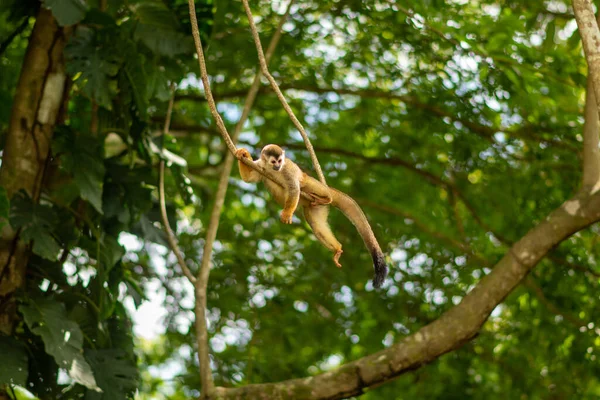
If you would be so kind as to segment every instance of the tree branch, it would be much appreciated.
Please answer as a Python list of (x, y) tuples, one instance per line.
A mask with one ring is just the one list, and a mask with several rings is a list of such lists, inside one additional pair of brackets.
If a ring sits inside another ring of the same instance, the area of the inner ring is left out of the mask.
[(270, 73), (263, 52), (260, 40), (248, 2), (248, 0), (242, 0), (248, 19), (251, 31), (255, 44), (261, 69), (264, 76), (266, 77), (288, 115), (291, 120), (297, 128), (303, 139), (312, 161), (317, 175), (320, 181), (326, 186), (326, 181), (322, 171), (317, 157), (310, 141), (302, 125), (296, 117), (290, 107), (273, 77)]
[(588, 74), (586, 92), (586, 98), (584, 116), (585, 120), (583, 129), (584, 131), (583, 154), (583, 171), (582, 186), (588, 190), (594, 190), (600, 179), (600, 153), (598, 148), (599, 142), (599, 111), (594, 92), (594, 86), (590, 74)]
[(564, 203), (514, 245), (494, 267), (491, 273), (482, 278), (473, 290), (464, 297), (460, 304), (452, 308), (436, 320), (389, 348), (346, 364), (335, 370), (311, 377), (288, 380), (284, 382), (249, 385), (243, 387), (230, 389), (219, 387), (215, 389), (215, 394), (223, 399), (276, 399), (340, 399), (362, 394), (366, 388), (374, 387), (409, 371), (420, 367), (461, 346), (474, 338), (495, 307), (518, 285), (529, 272), (551, 249), (574, 233), (600, 220), (600, 194), (581, 193)]
[[(41, 191), (46, 162), (50, 154), (50, 147), (56, 123), (60, 120), (61, 107), (68, 94), (68, 79), (65, 68), (63, 51), (72, 28), (66, 27), (59, 27), (51, 12), (41, 6), (37, 13), (35, 24), (28, 43), (13, 102), (0, 170), (0, 185), (4, 187), (9, 199), (20, 190), (25, 190), (37, 204)], [(27, 243), (19, 239), (19, 233), (7, 225), (0, 234), (0, 302), (4, 304), (0, 312), (0, 333), (10, 335), (17, 320), (17, 303), (14, 294), (25, 285), (25, 272), (31, 248)]]
[[(202, 47), (196, 15), (194, 0), (188, 0), (190, 19), (196, 52), (198, 56), (198, 60), (201, 74), (201, 78), (205, 92), (206, 100), (208, 103), (210, 111), (216, 123), (218, 129), (230, 152), (235, 155), (236, 151), (236, 147), (232, 140), (216, 107), (216, 104), (211, 90), (207, 72), (205, 59)], [(286, 187), (282, 176), (274, 171), (269, 169), (262, 168), (250, 160), (245, 158), (239, 160), (249, 167), (257, 171), (262, 175), (276, 183), (282, 187)], [(309, 201), (313, 199), (304, 192), (300, 194)]]
[[(196, 317), (196, 329), (200, 367), (202, 375), (211, 374), (209, 359), (209, 352), (208, 333), (206, 321), (206, 294), (210, 271), (210, 267), (213, 245), (219, 225), (219, 221), (222, 210), (234, 159), (233, 155), (229, 151), (226, 155), (217, 190), (207, 229), (200, 269), (198, 273), (195, 289), (196, 303), (195, 311)], [(247, 119), (258, 92), (260, 85), (260, 69), (256, 74), (245, 101), (241, 116), (233, 132), (232, 141), (236, 143)], [(290, 0), (285, 14), (281, 18), (277, 28), (269, 44), (265, 57), (265, 63), (269, 62), (282, 35), (282, 27), (289, 15), (294, 0)], [(214, 385), (208, 384), (212, 379), (204, 376), (203, 383), (202, 398), (210, 397)]]
[[(175, 255), (178, 263), (184, 274), (193, 285), (196, 283), (196, 279), (191, 271), (188, 267), (178, 246), (177, 241), (169, 223), (166, 208), (165, 198), (164, 179), (165, 161), (161, 158), (159, 165), (159, 198), (161, 217), (163, 228), (166, 234), (169, 246)], [(173, 94), (169, 102), (164, 123), (163, 134), (164, 135), (168, 134), (172, 113), (174, 97), (174, 87), (173, 89)]]
[(21, 24), (0, 44), (0, 55), (2, 55), (15, 38), (25, 30), (29, 23), (29, 16), (25, 17)]
[[(573, 0), (573, 8), (580, 34), (588, 67), (588, 77), (591, 78), (593, 90), (595, 95), (595, 99), (600, 99), (600, 32), (596, 18), (594, 14), (592, 2), (589, 0)], [(600, 107), (600, 103), (596, 101), (596, 119), (598, 114), (598, 107)]]

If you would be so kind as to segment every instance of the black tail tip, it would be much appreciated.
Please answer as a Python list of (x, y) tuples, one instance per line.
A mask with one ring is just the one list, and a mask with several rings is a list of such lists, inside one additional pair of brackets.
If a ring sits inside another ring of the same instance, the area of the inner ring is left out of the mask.
[(373, 281), (373, 287), (377, 288), (381, 287), (387, 276), (388, 270), (383, 253), (379, 252), (374, 252), (372, 255), (375, 275)]

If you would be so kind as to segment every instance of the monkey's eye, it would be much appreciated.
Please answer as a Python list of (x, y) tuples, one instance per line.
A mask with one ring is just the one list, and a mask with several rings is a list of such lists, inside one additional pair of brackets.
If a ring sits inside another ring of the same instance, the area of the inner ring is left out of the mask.
[(271, 160), (271, 163), (274, 164), (275, 164), (276, 161), (275, 160)]

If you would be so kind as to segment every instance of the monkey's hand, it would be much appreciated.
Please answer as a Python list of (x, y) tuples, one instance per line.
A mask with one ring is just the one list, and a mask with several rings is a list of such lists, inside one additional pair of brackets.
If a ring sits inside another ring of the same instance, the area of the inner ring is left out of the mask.
[(235, 155), (238, 160), (245, 158), (252, 160), (251, 154), (250, 153), (247, 149), (243, 148), (238, 148), (236, 151)]
[(281, 213), (280, 218), (281, 222), (285, 223), (286, 224), (292, 224), (292, 222), (293, 212), (290, 212), (284, 209)]

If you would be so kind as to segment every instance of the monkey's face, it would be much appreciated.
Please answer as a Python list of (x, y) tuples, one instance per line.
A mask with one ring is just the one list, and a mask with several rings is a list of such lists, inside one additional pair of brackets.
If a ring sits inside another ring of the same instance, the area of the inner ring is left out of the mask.
[(267, 162), (275, 171), (279, 171), (283, 166), (285, 158), (286, 157), (282, 154), (278, 156), (270, 156), (267, 158)]
[(285, 153), (283, 149), (276, 145), (271, 144), (264, 147), (261, 153), (261, 156), (264, 162), (267, 166), (271, 166), (275, 171), (279, 171), (283, 167), (285, 159)]

